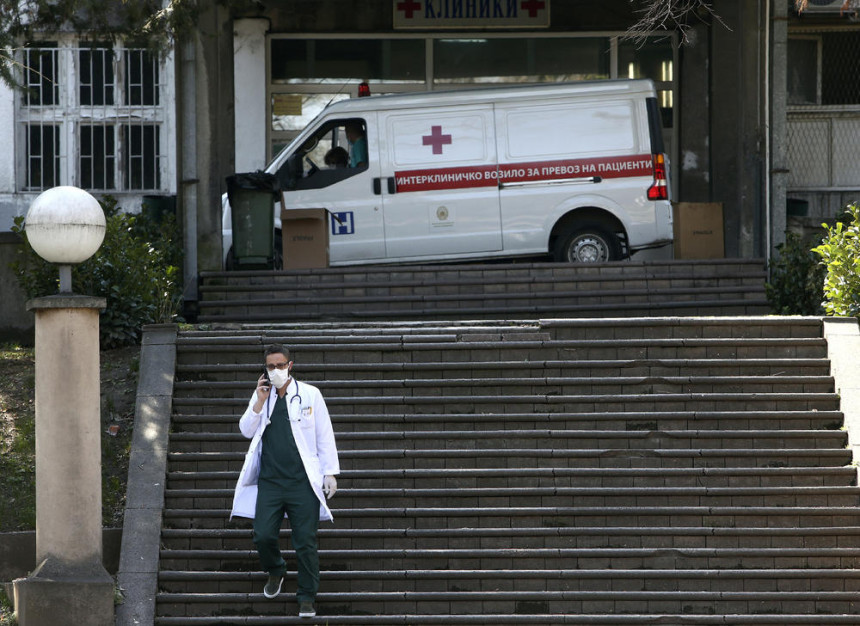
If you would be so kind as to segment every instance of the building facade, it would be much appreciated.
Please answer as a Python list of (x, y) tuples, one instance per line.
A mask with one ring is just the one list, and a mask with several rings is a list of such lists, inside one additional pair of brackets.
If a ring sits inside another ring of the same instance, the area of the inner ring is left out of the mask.
[(719, 18), (691, 15), (683, 45), (677, 32), (655, 31), (633, 40), (624, 36), (639, 16), (629, 0), (275, 0), (243, 4), (243, 10), (205, 2), (194, 34), (178, 44), (172, 56), (159, 60), (131, 47), (86, 42), (72, 35), (42, 40), (26, 50), (28, 92), (0, 89), (0, 138), (13, 149), (0, 153), (0, 230), (7, 230), (40, 190), (61, 183), (115, 195), (126, 209), (136, 210), (148, 200), (176, 197), (185, 234), (187, 299), (195, 301), (197, 273), (221, 267), (220, 200), (228, 174), (259, 169), (329, 102), (355, 96), (362, 80), (378, 95), (487, 85), (649, 77), (658, 89), (664, 136), (670, 154), (673, 198), (677, 201), (723, 203), (726, 257), (767, 257), (784, 236), (787, 215), (804, 214), (811, 219), (829, 218), (860, 193), (860, 166), (854, 156), (860, 144), (860, 26), (841, 0), (815, 0), (801, 17), (793, 11), (793, 0), (725, 0), (716, 7)]

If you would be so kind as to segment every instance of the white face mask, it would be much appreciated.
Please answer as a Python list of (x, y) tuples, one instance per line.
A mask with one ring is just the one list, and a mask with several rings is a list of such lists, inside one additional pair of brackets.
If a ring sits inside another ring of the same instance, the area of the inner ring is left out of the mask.
[(289, 379), (291, 370), (288, 368), (282, 370), (276, 369), (269, 372), (269, 379), (276, 389), (279, 389), (285, 385)]

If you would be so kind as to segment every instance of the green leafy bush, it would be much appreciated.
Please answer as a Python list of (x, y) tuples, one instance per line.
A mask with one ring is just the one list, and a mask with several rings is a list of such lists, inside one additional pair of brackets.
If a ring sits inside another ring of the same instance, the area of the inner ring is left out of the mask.
[[(106, 298), (107, 307), (100, 317), (100, 338), (102, 350), (138, 342), (143, 324), (177, 321), (181, 295), (181, 250), (175, 219), (171, 216), (157, 220), (145, 214), (132, 215), (119, 211), (115, 199), (106, 196), (101, 202), (106, 216), (106, 229), (104, 242), (98, 252), (85, 262), (72, 268), (72, 289), (76, 293)], [(11, 266), (23, 290), (29, 298), (56, 294), (58, 290), (58, 268), (40, 258), (26, 241), (24, 218), (18, 217), (12, 230), (22, 236), (25, 242)]]
[(785, 243), (777, 245), (778, 257), (770, 262), (770, 280), (765, 286), (767, 298), (775, 314), (786, 315), (821, 315), (823, 311), (822, 306), (825, 269), (820, 263), (819, 257), (812, 251), (808, 242), (797, 233), (787, 233)]
[(823, 306), (827, 315), (857, 317), (860, 312), (860, 205), (854, 204), (847, 207), (845, 216), (832, 226), (824, 225), (828, 233), (820, 244), (812, 250), (821, 257), (821, 263), (826, 267), (826, 277), (824, 283), (824, 294), (826, 299)]

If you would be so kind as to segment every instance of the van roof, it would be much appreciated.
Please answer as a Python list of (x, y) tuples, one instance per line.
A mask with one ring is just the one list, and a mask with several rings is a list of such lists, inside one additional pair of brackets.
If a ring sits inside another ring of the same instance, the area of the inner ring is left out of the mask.
[(657, 95), (652, 81), (648, 79), (617, 79), (615, 80), (601, 80), (492, 87), (484, 87), (453, 90), (428, 91), (404, 94), (395, 94), (372, 96), (338, 101), (327, 106), (323, 113), (344, 113), (395, 108), (407, 108), (446, 104), (471, 104), (504, 100), (512, 101), (539, 98), (555, 98), (573, 95), (641, 94), (646, 97)]

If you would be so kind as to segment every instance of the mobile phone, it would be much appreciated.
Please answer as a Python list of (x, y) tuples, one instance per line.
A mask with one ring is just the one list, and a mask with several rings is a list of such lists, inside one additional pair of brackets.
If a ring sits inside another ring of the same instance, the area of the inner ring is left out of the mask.
[(268, 372), (266, 368), (264, 368), (264, 377), (269, 387), (270, 385), (271, 387), (271, 381)]

